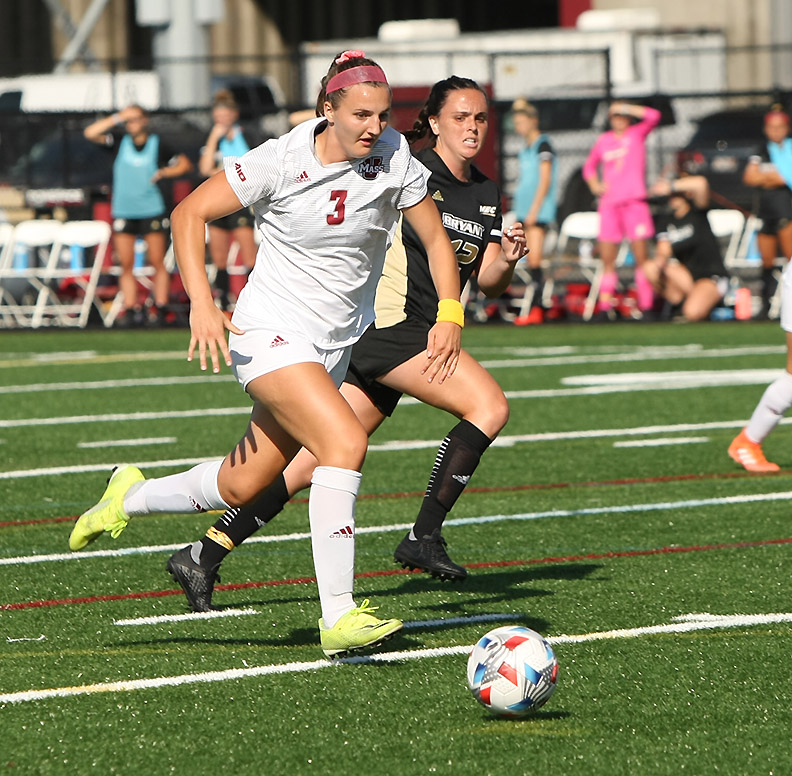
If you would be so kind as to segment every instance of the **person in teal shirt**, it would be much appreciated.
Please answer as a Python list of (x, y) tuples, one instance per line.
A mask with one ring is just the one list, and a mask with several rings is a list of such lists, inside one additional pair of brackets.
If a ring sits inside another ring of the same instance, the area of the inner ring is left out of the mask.
[[(172, 152), (156, 134), (149, 133), (149, 114), (139, 105), (130, 105), (121, 111), (96, 121), (84, 129), (85, 138), (114, 152), (111, 210), (113, 221), (113, 244), (120, 266), (119, 289), (123, 297), (124, 311), (117, 319), (118, 326), (142, 325), (147, 322), (139, 297), (139, 287), (134, 274), (135, 242), (138, 237), (145, 239), (148, 261), (154, 269), (153, 288), (155, 315), (149, 321), (162, 322), (169, 302), (171, 278), (164, 261), (169, 230), (169, 214), (158, 183), (161, 179), (184, 177), (194, 166), (185, 154)], [(121, 123), (126, 127), (123, 133), (115, 129)]]
[[(233, 243), (237, 243), (242, 264), (249, 272), (255, 264), (257, 249), (254, 232), (254, 217), (251, 208), (244, 208), (228, 216), (216, 220), (208, 224), (209, 252), (216, 271), (214, 285), (219, 295), (218, 302), (222, 309), (229, 311), (231, 307), (228, 266), (229, 252)], [(207, 178), (223, 170), (223, 158), (241, 156), (250, 149), (239, 123), (239, 109), (230, 90), (220, 90), (214, 97), (212, 113), (213, 127), (201, 152), (198, 169)]]
[(787, 262), (792, 256), (792, 141), (789, 137), (790, 121), (788, 115), (781, 106), (775, 105), (765, 114), (764, 121), (765, 142), (758, 146), (749, 158), (743, 174), (743, 182), (757, 190), (757, 215), (763, 222), (757, 236), (757, 243), (762, 261), (760, 318), (767, 318), (777, 289), (775, 265), (779, 255)]
[(519, 324), (531, 324), (542, 323), (544, 319), (542, 304), (544, 281), (543, 275), (544, 245), (547, 230), (556, 221), (557, 201), (557, 158), (547, 135), (541, 132), (539, 125), (539, 115), (537, 109), (524, 98), (519, 98), (513, 103), (512, 110), (514, 130), (524, 141), (524, 146), (518, 154), (519, 172), (512, 208), (517, 220), (524, 224), (529, 252), (527, 258), (531, 280), (535, 286), (531, 308), (526, 316), (518, 316), (515, 322)]

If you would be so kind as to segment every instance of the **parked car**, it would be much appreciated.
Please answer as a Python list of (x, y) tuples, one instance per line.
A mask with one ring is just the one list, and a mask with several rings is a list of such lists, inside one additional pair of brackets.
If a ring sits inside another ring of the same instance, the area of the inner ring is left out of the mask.
[[(108, 198), (112, 181), (113, 154), (85, 138), (81, 131), (92, 119), (64, 119), (53, 113), (47, 133), (5, 169), (0, 169), (0, 185), (7, 185), (23, 191), (27, 206), (39, 210), (57, 206), (85, 209), (93, 202)], [(205, 129), (196, 126), (177, 115), (165, 114), (152, 114), (151, 131), (161, 136), (173, 151), (185, 153), (196, 166), (188, 178), (194, 187), (203, 180), (197, 170), (198, 157), (206, 136)], [(172, 183), (169, 179), (161, 184), (166, 198), (171, 196)], [(36, 126), (42, 131), (41, 121)]]
[(755, 192), (742, 182), (743, 172), (748, 158), (764, 138), (763, 129), (763, 119), (766, 108), (756, 108), (725, 110), (708, 115), (702, 118), (689, 142), (677, 154), (677, 172), (694, 175), (704, 175), (709, 181), (713, 204), (723, 207), (736, 206), (750, 212), (753, 208)]

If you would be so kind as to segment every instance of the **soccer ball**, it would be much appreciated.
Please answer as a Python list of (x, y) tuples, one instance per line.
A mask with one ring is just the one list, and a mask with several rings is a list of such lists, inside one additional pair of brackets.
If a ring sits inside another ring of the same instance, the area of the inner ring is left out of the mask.
[(542, 635), (528, 628), (519, 626), (507, 626), (494, 629), (484, 635), (471, 650), (467, 665), (467, 683), (474, 697), (492, 713), (499, 716), (522, 717), (533, 712), (545, 704), (555, 690), (558, 672), (558, 662), (552, 647)]

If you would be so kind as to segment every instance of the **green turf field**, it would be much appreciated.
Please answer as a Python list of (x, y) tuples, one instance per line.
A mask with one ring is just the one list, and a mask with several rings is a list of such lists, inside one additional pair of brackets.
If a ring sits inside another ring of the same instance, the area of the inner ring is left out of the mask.
[[(70, 554), (66, 543), (74, 517), (98, 500), (112, 465), (136, 462), (148, 477), (165, 475), (226, 453), (244, 430), (248, 401), (228, 373), (209, 376), (185, 361), (186, 331), (0, 333), (0, 720), (0, 772), (19, 774), (575, 774), (790, 774), (792, 604), (788, 579), (792, 549), (790, 428), (784, 422), (765, 443), (765, 453), (783, 468), (773, 475), (748, 475), (727, 458), (726, 449), (785, 360), (784, 340), (776, 322), (695, 324), (554, 325), (534, 328), (489, 325), (465, 329), (464, 344), (493, 373), (510, 396), (512, 417), (445, 525), (449, 553), (472, 572), (464, 584), (445, 583), (396, 567), (391, 553), (415, 515), (439, 442), (454, 421), (439, 411), (406, 401), (371, 441), (357, 513), (357, 601), (370, 598), (381, 616), (402, 618), (406, 629), (371, 656), (336, 664), (325, 660), (318, 646), (318, 607), (303, 498), (290, 505), (274, 523), (228, 557), (215, 600), (224, 617), (186, 617), (185, 600), (163, 568), (171, 552), (202, 536), (214, 515), (135, 517), (118, 541), (103, 536), (84, 553)], [(560, 663), (558, 689), (544, 708), (525, 720), (493, 719), (471, 696), (464, 681), (468, 647), (492, 627), (525, 624), (551, 638)]]

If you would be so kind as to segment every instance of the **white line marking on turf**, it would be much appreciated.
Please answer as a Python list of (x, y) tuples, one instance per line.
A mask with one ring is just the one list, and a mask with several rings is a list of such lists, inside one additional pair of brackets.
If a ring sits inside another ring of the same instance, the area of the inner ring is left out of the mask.
[(15, 638), (7, 637), (7, 643), (28, 642), (37, 642), (41, 641), (46, 640), (46, 635), (42, 634), (38, 637), (25, 637)]
[(0, 386), (0, 395), (9, 394), (68, 390), (72, 391), (146, 387), (151, 387), (202, 384), (209, 382), (237, 382), (232, 375), (226, 374), (210, 375), (161, 377), (151, 378), (121, 379), (97, 381), (50, 383), (38, 383), (27, 385), (18, 385)]
[(617, 441), (613, 443), (613, 447), (618, 448), (650, 447), (676, 445), (700, 443), (709, 441), (709, 437), (671, 437), (667, 438), (661, 438), (638, 440)]
[[(456, 646), (399, 651), (330, 661), (326, 659), (313, 661), (274, 664), (192, 674), (102, 683), (87, 685), (23, 691), (0, 694), (0, 703), (17, 703), (63, 697), (89, 695), (108, 692), (124, 692), (190, 684), (217, 682), (268, 675), (306, 672), (329, 668), (339, 668), (344, 665), (370, 665), (468, 654), (474, 645), (458, 645)], [(792, 622), (792, 613), (773, 613), (771, 614), (710, 616), (663, 625), (572, 635), (549, 636), (548, 641), (552, 644), (571, 644), (583, 642), (669, 633), (679, 633), (720, 628), (729, 628)]]
[[(620, 428), (583, 430), (563, 432), (550, 432), (516, 435), (502, 435), (495, 439), (491, 446), (498, 447), (508, 447), (522, 443), (547, 442), (627, 436), (643, 436), (653, 434), (742, 428), (747, 424), (747, 419), (701, 423), (691, 423)], [(104, 463), (17, 470), (0, 472), (0, 480), (97, 472), (109, 472), (119, 461)], [(424, 440), (395, 440), (369, 446), (368, 452), (389, 452), (436, 448), (440, 442), (437, 438)], [(124, 461), (142, 469), (193, 466), (203, 462), (216, 461), (221, 455), (204, 457), (141, 461)], [(780, 424), (792, 424), (792, 416), (780, 419)]]
[(137, 618), (114, 620), (113, 624), (117, 626), (135, 626), (212, 619), (231, 617), (235, 617), (260, 614), (257, 610), (251, 609), (223, 609), (223, 610), (204, 612), (195, 612), (177, 615), (170, 615), (150, 616)]
[(174, 443), (178, 441), (177, 437), (154, 437), (131, 439), (108, 440), (88, 442), (79, 442), (76, 447), (83, 449), (96, 449), (117, 447), (140, 446), (164, 444)]
[(404, 629), (410, 629), (442, 626), (494, 621), (515, 619), (515, 614), (484, 614), (449, 618), (442, 618), (431, 620), (414, 621), (404, 622)]
[[(446, 519), (445, 524), (453, 526), (482, 524), (509, 521), (519, 521), (612, 514), (623, 514), (741, 504), (792, 500), (792, 491), (749, 494), (713, 498), (694, 499), (672, 502), (659, 502), (644, 504), (618, 505), (586, 508), (575, 510), (552, 510), (539, 512), (495, 515)], [(0, 557), (0, 566), (24, 565), (45, 562), (56, 562), (94, 558), (118, 557), (176, 551), (184, 546), (182, 542), (177, 544), (130, 547), (120, 549), (5, 557)], [(245, 545), (310, 539), (310, 532), (285, 534), (254, 536), (246, 540)], [(356, 534), (381, 533), (408, 530), (412, 523), (356, 527)]]

